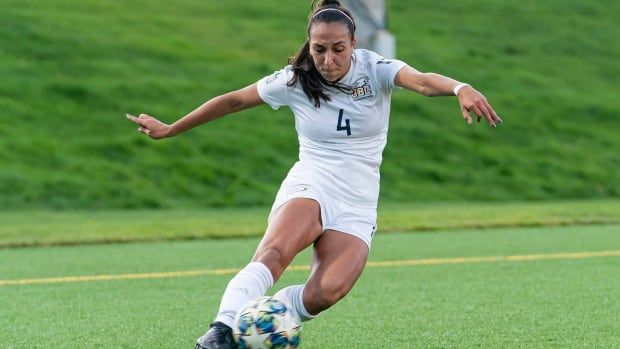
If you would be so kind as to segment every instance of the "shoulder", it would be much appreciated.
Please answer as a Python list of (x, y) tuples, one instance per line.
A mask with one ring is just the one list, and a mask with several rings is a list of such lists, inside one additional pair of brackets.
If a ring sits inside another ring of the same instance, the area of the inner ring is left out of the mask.
[(389, 65), (393, 63), (400, 63), (401, 61), (397, 59), (390, 59), (383, 56), (373, 51), (365, 49), (355, 49), (355, 54), (361, 62), (367, 63), (370, 65), (376, 66)]
[(372, 64), (376, 64), (381, 61), (385, 60), (385, 58), (379, 54), (373, 51), (365, 49), (355, 49), (354, 52), (356, 56), (359, 60), (360, 62)]
[(380, 83), (382, 87), (389, 91), (393, 90), (394, 84), (394, 79), (399, 70), (406, 64), (398, 59), (388, 59), (373, 51), (362, 49), (355, 49), (355, 55), (361, 64), (360, 64), (370, 77), (374, 79)]
[(398, 60), (386, 59), (381, 55), (373, 51), (364, 49), (355, 49), (355, 56), (358, 63), (358, 67), (363, 70), (369, 74), (379, 77), (381, 75), (386, 71), (391, 71), (395, 66), (400, 64), (392, 64), (400, 62)]
[(269, 75), (262, 77), (256, 84), (258, 93), (260, 98), (266, 103), (270, 105), (273, 109), (277, 109), (281, 106), (286, 105), (290, 102), (289, 95), (290, 86), (288, 84), (292, 73), (290, 65), (285, 67), (276, 71)]
[(269, 84), (275, 81), (287, 81), (291, 78), (293, 74), (292, 67), (291, 65), (288, 65), (283, 68), (279, 70), (277, 70), (271, 74), (264, 77), (263, 79), (266, 84)]

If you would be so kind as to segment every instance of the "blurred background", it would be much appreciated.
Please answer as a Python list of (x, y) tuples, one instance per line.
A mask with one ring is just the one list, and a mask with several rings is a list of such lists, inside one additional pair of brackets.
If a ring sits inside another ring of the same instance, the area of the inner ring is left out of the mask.
[[(291, 111), (285, 108), (274, 113), (267, 105), (219, 120), (172, 139), (153, 141), (139, 134), (123, 114), (147, 113), (171, 123), (212, 97), (253, 83), (262, 77), (282, 68), (304, 41), (310, 1), (145, 1), (0, 0), (0, 210), (164, 209), (269, 206), (284, 175), (297, 158), (297, 142)], [(616, 103), (620, 83), (619, 2), (571, 0), (527, 1), (470, 0), (457, 2), (392, 0), (387, 1), (388, 28), (395, 37), (397, 57), (422, 71), (439, 73), (470, 83), (486, 95), (505, 122), (496, 131), (481, 123), (470, 127), (464, 124), (455, 98), (428, 98), (404, 91), (394, 92), (389, 138), (383, 161), (381, 202), (534, 201), (620, 197), (620, 104)]]

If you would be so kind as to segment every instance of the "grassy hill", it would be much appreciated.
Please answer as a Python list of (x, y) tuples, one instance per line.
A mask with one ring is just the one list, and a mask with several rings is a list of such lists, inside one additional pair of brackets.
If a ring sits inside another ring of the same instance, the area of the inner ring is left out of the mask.
[[(297, 142), (289, 109), (274, 112), (265, 106), (217, 121), (173, 139), (155, 142), (140, 136), (124, 118), (124, 113), (149, 113), (171, 122), (217, 94), (244, 86), (282, 67), (304, 40), (309, 1), (188, 1), (132, 0), (123, 2), (54, 0), (50, 1), (2, 0), (0, 15), (0, 208), (117, 208), (269, 205), (282, 178), (297, 157)], [(617, 15), (620, 7), (618, 1), (508, 1), (478, 0), (455, 2), (391, 0), (390, 4), (390, 29), (398, 36), (398, 56), (420, 70), (437, 72), (471, 83), (486, 94), (506, 123), (496, 131), (480, 124), (470, 128), (462, 121), (455, 98), (428, 98), (399, 90), (394, 94), (389, 138), (382, 169), (382, 199), (387, 201), (470, 200), (533, 200), (565, 198), (620, 197), (620, 106), (616, 101), (620, 77)]]

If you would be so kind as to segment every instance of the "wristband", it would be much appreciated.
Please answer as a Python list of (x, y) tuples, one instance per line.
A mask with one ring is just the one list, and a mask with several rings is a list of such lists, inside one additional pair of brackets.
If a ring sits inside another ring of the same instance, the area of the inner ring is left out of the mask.
[(454, 87), (453, 92), (455, 96), (458, 96), (458, 92), (461, 91), (459, 90), (466, 86), (470, 86), (469, 84), (465, 83), (459, 83)]

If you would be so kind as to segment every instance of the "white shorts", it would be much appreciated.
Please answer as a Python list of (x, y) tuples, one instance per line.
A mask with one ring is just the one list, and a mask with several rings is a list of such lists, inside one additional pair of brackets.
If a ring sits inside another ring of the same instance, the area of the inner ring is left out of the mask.
[(377, 214), (375, 208), (360, 208), (337, 199), (321, 190), (315, 186), (298, 182), (287, 178), (280, 188), (277, 194), (268, 219), (268, 223), (270, 223), (273, 215), (280, 207), (293, 198), (307, 198), (312, 199), (318, 202), (320, 206), (320, 213), (323, 226), (323, 231), (330, 230), (335, 230), (355, 236), (362, 240), (370, 249), (371, 245), (371, 241), (377, 229), (376, 220)]

